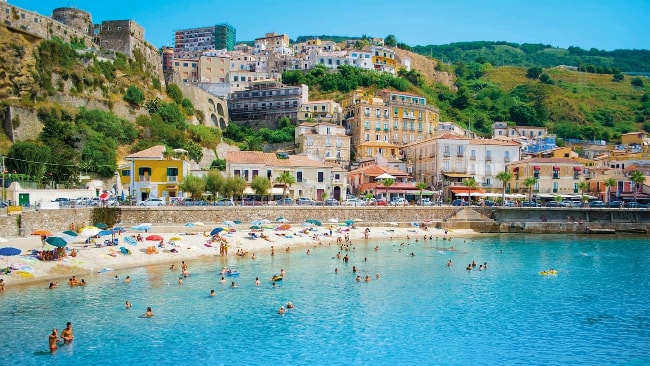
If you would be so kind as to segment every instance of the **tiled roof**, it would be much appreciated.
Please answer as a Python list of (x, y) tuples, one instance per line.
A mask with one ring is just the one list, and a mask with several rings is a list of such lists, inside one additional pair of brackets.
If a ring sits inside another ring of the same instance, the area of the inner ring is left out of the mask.
[(470, 140), (467, 137), (454, 134), (450, 133), (446, 133), (442, 135), (436, 137), (436, 139), (449, 139), (466, 140)]
[(267, 166), (280, 167), (328, 167), (331, 166), (315, 160), (310, 159), (305, 155), (288, 155), (288, 159), (279, 159), (275, 153), (266, 153), (258, 151), (227, 151), (226, 160), (228, 163), (243, 164), (262, 164)]
[(381, 141), (367, 141), (356, 146), (361, 147), (390, 147), (399, 148), (399, 146), (395, 144), (390, 143)]
[(166, 150), (165, 145), (158, 145), (135, 153), (127, 156), (126, 159), (162, 159)]
[(493, 139), (472, 139), (471, 141), (470, 139), (470, 144), (475, 145), (491, 145), (510, 146), (520, 146), (520, 143), (519, 143), (512, 141), (504, 141)]
[(572, 159), (566, 158), (544, 158), (537, 157), (529, 159), (520, 161), (518, 162), (522, 163), (526, 163), (529, 164), (534, 163), (538, 163), (540, 164), (547, 163), (568, 164), (579, 165), (582, 163), (580, 162)]

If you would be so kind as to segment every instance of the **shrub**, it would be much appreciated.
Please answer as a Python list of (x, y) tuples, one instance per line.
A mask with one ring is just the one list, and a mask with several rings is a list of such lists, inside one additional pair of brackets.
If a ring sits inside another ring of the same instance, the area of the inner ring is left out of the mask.
[(141, 105), (144, 100), (144, 93), (139, 88), (134, 85), (130, 85), (132, 86), (129, 86), (124, 96), (124, 100), (130, 104), (134, 106), (138, 106)]

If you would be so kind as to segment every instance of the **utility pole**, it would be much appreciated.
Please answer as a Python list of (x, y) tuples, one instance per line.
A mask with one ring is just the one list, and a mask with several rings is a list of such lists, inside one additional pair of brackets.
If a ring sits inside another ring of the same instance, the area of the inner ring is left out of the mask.
[(2, 163), (1, 170), (2, 168), (2, 201), (4, 202), (6, 197), (5, 184), (5, 156), (3, 155), (1, 155)]

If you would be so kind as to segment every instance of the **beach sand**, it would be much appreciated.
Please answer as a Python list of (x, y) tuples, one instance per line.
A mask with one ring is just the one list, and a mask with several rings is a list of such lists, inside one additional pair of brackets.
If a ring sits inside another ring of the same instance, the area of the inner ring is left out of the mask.
[[(0, 275), (4, 279), (6, 289), (30, 283), (57, 281), (60, 285), (65, 284), (71, 275), (80, 276), (107, 271), (140, 267), (151, 265), (189, 261), (202, 258), (221, 258), (219, 242), (213, 242), (211, 237), (202, 231), (196, 230), (180, 233), (157, 232), (155, 223), (148, 233), (139, 233), (144, 237), (154, 234), (164, 237), (164, 248), (157, 248), (157, 253), (151, 254), (147, 253), (147, 247), (156, 247), (160, 242), (143, 241), (134, 246), (124, 242), (124, 236), (136, 236), (139, 232), (129, 231), (118, 236), (119, 246), (97, 247), (83, 243), (83, 239), (68, 244), (68, 248), (77, 250), (77, 254), (74, 258), (70, 256), (55, 261), (42, 261), (31, 256), (32, 250), (41, 250), (43, 246), (39, 236), (5, 238), (9, 241), (0, 245), (13, 247), (23, 250), (20, 256), (0, 256), (0, 269), (12, 268), (10, 273)], [(288, 231), (263, 230), (268, 239), (250, 239), (248, 225), (237, 225), (232, 228), (236, 231), (221, 235), (228, 243), (228, 257), (236, 257), (238, 250), (247, 252), (246, 257), (270, 252), (272, 247), (277, 252), (284, 251), (288, 247), (295, 248), (319, 245), (337, 245), (337, 238), (348, 234), (352, 243), (365, 242), (364, 233), (366, 227), (361, 223), (355, 228), (350, 228), (326, 224), (320, 227), (312, 227), (306, 235), (299, 231), (307, 229), (296, 225)], [(422, 240), (425, 235), (442, 239), (445, 235), (444, 230), (431, 228), (425, 230), (415, 227), (379, 226), (370, 226), (369, 239), (409, 238)], [(454, 230), (449, 232), (448, 237), (461, 237), (476, 234), (471, 230)], [(120, 246), (130, 249), (130, 254), (120, 254)], [(45, 250), (56, 249), (47, 244)], [(100, 238), (96, 242), (103, 242), (104, 238)], [(172, 252), (171, 248), (176, 248), (177, 253)], [(330, 227), (333, 235), (329, 236)], [(115, 252), (112, 256), (111, 249)], [(169, 240), (173, 238), (181, 240)]]

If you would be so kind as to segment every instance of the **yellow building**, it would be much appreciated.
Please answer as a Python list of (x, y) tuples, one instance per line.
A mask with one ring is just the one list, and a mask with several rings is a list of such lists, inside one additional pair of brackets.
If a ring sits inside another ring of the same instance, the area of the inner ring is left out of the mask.
[(626, 133), (621, 135), (621, 145), (640, 145), (645, 147), (650, 146), (650, 139), (647, 133), (643, 132), (634, 132), (630, 133)]
[(198, 59), (175, 59), (173, 65), (173, 69), (174, 75), (178, 77), (183, 83), (193, 83), (199, 81), (199, 76)]
[(200, 56), (198, 64), (198, 78), (201, 83), (226, 83), (228, 80), (228, 74), (230, 71), (230, 57), (222, 56)]
[(537, 179), (536, 183), (532, 188), (532, 192), (538, 194), (543, 197), (551, 198), (556, 195), (569, 194), (576, 194), (580, 192), (578, 182), (588, 179), (588, 171), (585, 175), (585, 166), (579, 161), (566, 158), (532, 158), (524, 160), (517, 161), (507, 165), (507, 170), (511, 172), (513, 177), (506, 185), (506, 193), (528, 193), (528, 188), (524, 184), (525, 179), (531, 177)]
[(126, 156), (127, 163), (117, 168), (123, 190), (128, 192), (131, 197), (138, 202), (151, 198), (163, 198), (168, 202), (171, 197), (183, 196), (180, 192), (180, 185), (185, 177), (189, 174), (190, 166), (186, 151), (179, 149), (168, 152), (165, 146), (159, 145)]

